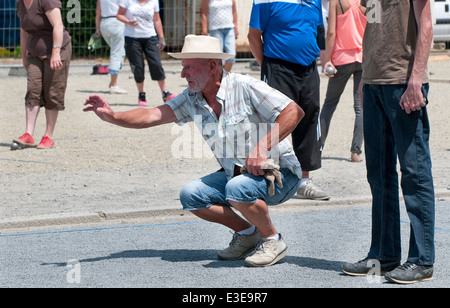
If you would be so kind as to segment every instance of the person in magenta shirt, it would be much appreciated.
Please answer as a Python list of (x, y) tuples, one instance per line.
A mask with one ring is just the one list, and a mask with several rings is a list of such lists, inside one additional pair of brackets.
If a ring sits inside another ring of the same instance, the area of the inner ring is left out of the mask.
[[(329, 131), (332, 116), (337, 107), (341, 96), (350, 77), (353, 75), (353, 81), (354, 85), (353, 90), (355, 119), (351, 149), (351, 162), (361, 162), (360, 154), (362, 153), (363, 135), (363, 117), (359, 93), (359, 87), (362, 75), (362, 41), (367, 20), (365, 15), (365, 8), (360, 6), (360, 0), (330, 0), (328, 23), (328, 27), (326, 39), (326, 49), (324, 57), (324, 70), (326, 75), (330, 77), (325, 100), (320, 116), (320, 120), (322, 140), (322, 146), (325, 142)], [(334, 74), (326, 73), (329, 66), (335, 70)]]

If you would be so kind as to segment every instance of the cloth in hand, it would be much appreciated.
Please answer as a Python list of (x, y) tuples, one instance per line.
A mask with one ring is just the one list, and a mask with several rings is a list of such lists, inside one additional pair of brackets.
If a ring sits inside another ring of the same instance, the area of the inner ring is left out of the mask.
[[(276, 164), (275, 163), (273, 159), (269, 159), (263, 164), (262, 168), (265, 174), (264, 175), (265, 179), (269, 182), (268, 193), (272, 197), (275, 193), (275, 180), (276, 182), (280, 188), (283, 188), (281, 172), (280, 174), (280, 170), (279, 172), (280, 166)], [(241, 174), (248, 173), (247, 166), (246, 162), (241, 168)]]

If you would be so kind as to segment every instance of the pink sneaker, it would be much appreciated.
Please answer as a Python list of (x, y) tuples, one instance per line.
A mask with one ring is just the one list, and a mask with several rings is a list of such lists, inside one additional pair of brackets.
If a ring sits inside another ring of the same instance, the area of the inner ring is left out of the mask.
[(54, 142), (49, 138), (50, 137), (44, 136), (39, 144), (38, 143), (37, 149), (49, 149), (53, 147), (54, 146)]
[(148, 106), (148, 104), (146, 100), (146, 93), (144, 92), (140, 92), (139, 95), (139, 100), (138, 104), (141, 106)]
[(14, 140), (12, 141), (18, 144), (23, 146), (30, 147), (34, 146), (34, 140), (29, 133), (26, 133), (19, 138), (12, 139)]

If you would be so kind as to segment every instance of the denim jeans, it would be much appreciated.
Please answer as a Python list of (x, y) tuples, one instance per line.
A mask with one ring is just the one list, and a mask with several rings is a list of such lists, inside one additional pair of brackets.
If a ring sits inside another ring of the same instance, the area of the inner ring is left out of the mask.
[[(397, 157), (400, 164), (402, 193), (410, 221), (410, 236), (408, 261), (422, 265), (432, 265), (435, 259), (434, 238), (435, 210), (435, 203), (429, 144), (430, 127), (426, 107), (408, 114), (399, 105), (400, 98), (406, 89), (406, 85), (363, 85), (363, 98), (364, 130), (367, 176), (372, 194), (372, 241), (368, 257), (380, 260), (401, 260), (400, 208), (399, 203), (399, 187), (397, 169)], [(427, 99), (428, 83), (422, 87), (423, 96)]]
[(275, 205), (280, 204), (290, 199), (296, 192), (300, 184), (300, 180), (298, 176), (294, 174), (286, 168), (280, 169), (282, 176), (283, 189), (275, 183), (275, 193), (272, 197), (267, 193), (268, 185), (268, 181), (262, 176), (254, 176), (250, 174), (244, 174), (236, 176), (228, 181), (225, 171), (218, 171), (185, 185), (182, 189), (180, 195), (180, 200), (184, 210), (197, 210), (207, 208), (215, 204), (231, 206), (228, 200), (243, 203), (253, 203), (260, 199), (264, 199), (267, 205)]
[(102, 35), (104, 39), (110, 47), (110, 56), (109, 73), (117, 75), (122, 67), (123, 61), (125, 57), (124, 34), (124, 24), (115, 18), (107, 18), (101, 20), (100, 28)]
[(350, 150), (351, 152), (360, 154), (362, 153), (363, 137), (363, 116), (360, 104), (359, 84), (360, 84), (362, 73), (361, 63), (356, 62), (338, 66), (336, 66), (337, 74), (328, 80), (327, 90), (325, 100), (321, 110), (320, 117), (321, 137), (322, 145), (322, 149), (328, 134), (332, 117), (335, 111), (348, 81), (353, 74), (353, 91), (355, 119), (354, 124), (353, 136)]
[[(220, 42), (220, 45), (222, 49), (225, 53), (231, 54), (235, 56), (236, 55), (236, 51), (235, 32), (234, 28), (225, 28), (223, 29), (211, 30), (210, 32), (210, 36), (218, 38)], [(235, 57), (232, 58), (227, 60), (226, 61), (226, 62), (231, 63), (235, 63)]]

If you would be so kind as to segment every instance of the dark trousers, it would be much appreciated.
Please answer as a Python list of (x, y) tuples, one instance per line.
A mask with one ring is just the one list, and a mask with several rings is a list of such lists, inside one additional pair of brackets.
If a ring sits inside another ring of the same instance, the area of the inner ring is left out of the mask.
[[(410, 221), (410, 235), (408, 261), (422, 265), (432, 265), (435, 259), (434, 236), (435, 214), (435, 202), (429, 145), (430, 127), (426, 107), (408, 114), (399, 105), (400, 99), (406, 89), (407, 85), (367, 85), (363, 86), (364, 111), (364, 133), (367, 175), (372, 193), (372, 242), (368, 257), (380, 260), (401, 260), (400, 212), (399, 199), (399, 187), (397, 169), (397, 157), (400, 164), (401, 176), (401, 186), (406, 208)], [(422, 87), (423, 96), (427, 98), (428, 84)]]
[(162, 66), (158, 41), (158, 36), (153, 37), (145, 38), (139, 38), (125, 37), (125, 49), (136, 83), (142, 83), (145, 79), (145, 70), (144, 55), (146, 59), (149, 67), (151, 79), (153, 80), (165, 80), (165, 74)]
[(320, 78), (314, 61), (310, 66), (305, 66), (281, 60), (264, 57), (261, 69), (261, 79), (290, 98), (300, 106), (306, 114), (297, 126), (292, 133), (292, 142), (296, 156), (300, 163), (303, 171), (312, 171), (321, 168), (321, 147), (319, 118), (320, 106)]
[(333, 77), (329, 78), (325, 100), (321, 110), (320, 119), (322, 146), (323, 147), (328, 134), (332, 117), (335, 111), (348, 81), (353, 74), (353, 95), (354, 101), (353, 101), (355, 116), (353, 135), (350, 151), (354, 153), (362, 154), (363, 136), (363, 113), (360, 103), (359, 86), (362, 75), (361, 63), (355, 62), (348, 64), (337, 66), (337, 74)]

